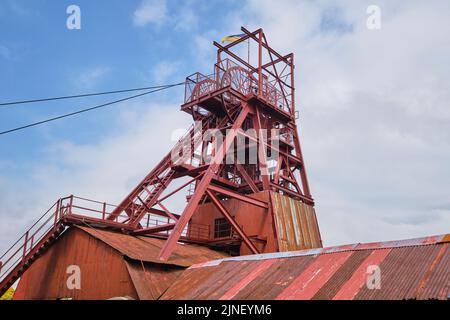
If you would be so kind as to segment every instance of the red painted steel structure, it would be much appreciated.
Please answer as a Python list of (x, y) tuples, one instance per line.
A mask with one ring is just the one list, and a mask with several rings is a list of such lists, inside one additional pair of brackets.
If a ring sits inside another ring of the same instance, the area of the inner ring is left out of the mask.
[[(270, 47), (262, 29), (251, 32), (241, 27), (244, 37), (225, 46), (213, 42), (218, 50), (213, 75), (207, 76), (197, 73), (186, 79), (185, 100), (180, 110), (191, 114), (195, 123), (189, 131), (146, 177), (132, 191), (118, 206), (71, 196), (60, 200), (0, 258), (0, 294), (13, 284), (38, 256), (71, 224), (86, 224), (120, 230), (126, 233), (137, 235), (149, 235), (167, 239), (158, 256), (161, 261), (167, 261), (178, 241), (194, 242), (209, 245), (216, 243), (216, 239), (211, 238), (211, 224), (192, 223), (191, 219), (200, 207), (207, 202), (213, 203), (227, 221), (233, 230), (229, 237), (246, 245), (251, 253), (260, 253), (256, 241), (265, 241), (256, 235), (248, 235), (245, 230), (246, 226), (239, 223), (221, 202), (231, 199), (250, 204), (256, 208), (263, 208), (272, 219), (270, 223), (275, 224), (272, 195), (265, 201), (258, 200), (253, 194), (264, 192), (276, 192), (314, 207), (314, 202), (309, 187), (295, 119), (296, 115), (294, 78), (294, 54), (282, 55)], [(185, 209), (179, 214), (169, 211), (166, 202), (189, 188)], [(240, 45), (246, 45), (256, 46), (256, 65), (241, 58), (238, 53)], [(176, 179), (190, 179), (171, 191), (169, 187)], [(251, 155), (256, 153), (256, 162), (249, 161)], [(256, 223), (249, 214), (247, 224)], [(277, 238), (277, 228), (273, 227), (274, 238)], [(244, 154), (244, 159), (239, 158), (239, 154)]]
[[(185, 139), (153, 169), (150, 173), (125, 199), (109, 217), (111, 221), (124, 214), (128, 216), (127, 226), (138, 229), (138, 234), (154, 234), (160, 232), (160, 228), (139, 228), (140, 224), (144, 216), (156, 206), (162, 207), (161, 214), (170, 220), (162, 229), (171, 230), (158, 258), (166, 261), (201, 203), (212, 201), (252, 253), (258, 253), (258, 250), (250, 238), (221, 203), (222, 199), (233, 198), (272, 210), (271, 202), (263, 203), (252, 198), (250, 194), (265, 191), (278, 192), (302, 201), (310, 205), (314, 205), (308, 183), (295, 120), (294, 54), (282, 56), (270, 47), (262, 29), (251, 32), (242, 27), (245, 36), (226, 46), (213, 42), (218, 49), (213, 75), (207, 76), (197, 73), (187, 78), (185, 102), (180, 109), (191, 114), (196, 123), (201, 123), (199, 130), (192, 128)], [(174, 217), (162, 204), (161, 196), (173, 180), (186, 176), (193, 177), (191, 181), (194, 191), (188, 198), (187, 205), (179, 216)], [(245, 137), (248, 142), (242, 145), (248, 155), (255, 146), (258, 150), (256, 163), (238, 162), (235, 155), (231, 164), (225, 160), (231, 151), (236, 151), (234, 144), (237, 137)], [(257, 50), (256, 65), (242, 59), (234, 49), (247, 42), (256, 43)], [(222, 133), (224, 137), (223, 143), (218, 143), (216, 135), (209, 141), (205, 141), (203, 134), (209, 130)], [(279, 155), (274, 160), (273, 172), (269, 173), (266, 149), (271, 153)], [(182, 156), (180, 161), (174, 161), (172, 156), (186, 146), (186, 140), (189, 147), (189, 153)], [(198, 162), (196, 152), (200, 147), (202, 157)], [(267, 130), (268, 135), (267, 139), (261, 129)], [(279, 145), (272, 142), (279, 138)]]

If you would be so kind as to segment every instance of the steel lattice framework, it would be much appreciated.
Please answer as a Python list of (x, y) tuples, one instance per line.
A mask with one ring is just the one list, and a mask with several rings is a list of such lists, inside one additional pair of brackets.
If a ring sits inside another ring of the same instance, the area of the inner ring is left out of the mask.
[[(69, 226), (80, 224), (113, 229), (133, 235), (144, 235), (166, 239), (157, 259), (167, 261), (178, 241), (197, 243), (210, 246), (235, 246), (252, 253), (292, 250), (321, 246), (320, 234), (315, 216), (313, 199), (310, 192), (296, 124), (294, 73), (294, 54), (282, 55), (271, 48), (262, 29), (251, 32), (242, 27), (245, 36), (225, 46), (215, 42), (217, 58), (212, 75), (194, 74), (186, 79), (185, 100), (180, 109), (190, 114), (195, 122), (185, 135), (175, 146), (118, 206), (73, 196), (59, 199), (35, 224), (0, 257), (0, 295), (6, 291), (30, 266), (41, 255), (50, 247)], [(178, 215), (167, 208), (176, 196), (185, 193), (184, 209)], [(253, 56), (243, 59), (246, 46), (255, 48)], [(292, 219), (282, 227), (276, 225), (288, 216)], [(223, 218), (207, 216), (214, 210)], [(234, 213), (230, 208), (231, 201), (236, 204)], [(293, 201), (283, 207), (282, 201)], [(254, 225), (264, 226), (255, 230)]]
[[(213, 42), (217, 49), (217, 62), (214, 67), (214, 74), (208, 76), (198, 73), (187, 78), (185, 102), (180, 109), (191, 114), (194, 120), (201, 123), (200, 130), (191, 129), (187, 135), (188, 139), (181, 139), (191, 143), (190, 154), (182, 156), (181, 161), (173, 162), (173, 151), (166, 156), (135, 189), (131, 192), (108, 218), (111, 222), (124, 213), (127, 217), (125, 223), (136, 229), (135, 234), (156, 234), (164, 231), (171, 230), (158, 258), (164, 261), (168, 259), (177, 241), (184, 238), (183, 234), (188, 226), (190, 220), (200, 205), (206, 201), (211, 201), (229, 222), (234, 230), (254, 254), (259, 252), (252, 241), (222, 204), (221, 199), (233, 198), (272, 210), (271, 203), (262, 202), (254, 199), (251, 194), (269, 190), (287, 195), (310, 205), (314, 205), (309, 187), (296, 124), (294, 73), (294, 54), (290, 54), (283, 56), (270, 47), (262, 29), (251, 32), (242, 27), (245, 36), (226, 46)], [(188, 197), (187, 204), (180, 215), (173, 214), (164, 206), (163, 201), (168, 199), (181, 188), (163, 198), (159, 197), (174, 179), (187, 176), (192, 177), (188, 184), (193, 185), (194, 193)], [(244, 147), (247, 153), (256, 146), (258, 150), (257, 163), (228, 163), (225, 159), (234, 146), (234, 141), (238, 136), (247, 138), (249, 142)], [(253, 65), (239, 56), (234, 49), (251, 42), (256, 43), (257, 53), (257, 64)], [(140, 227), (141, 220), (149, 213), (163, 216), (169, 220), (166, 224), (144, 228)], [(214, 139), (205, 142), (204, 133), (209, 130), (216, 130), (222, 132), (224, 139), (222, 144), (214, 144)], [(194, 164), (197, 158), (195, 152), (199, 147), (205, 152), (210, 144), (212, 151), (208, 154), (210, 161), (206, 164), (203, 158)], [(271, 153), (278, 154), (270, 171), (266, 155)], [(264, 137), (261, 129), (265, 129), (270, 137)], [(256, 134), (247, 134), (251, 128)], [(271, 143), (274, 139), (278, 140), (278, 145)], [(179, 150), (181, 145), (177, 145), (174, 150)]]

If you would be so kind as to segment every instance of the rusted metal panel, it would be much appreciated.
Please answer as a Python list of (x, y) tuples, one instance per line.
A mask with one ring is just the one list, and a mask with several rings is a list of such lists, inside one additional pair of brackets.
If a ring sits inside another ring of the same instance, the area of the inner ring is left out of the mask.
[(369, 289), (364, 285), (355, 297), (355, 299), (384, 299), (388, 300), (395, 299), (408, 299), (415, 298), (414, 294), (422, 278), (440, 249), (440, 245), (424, 245), (420, 246), (403, 247), (391, 249), (391, 251), (380, 266), (381, 276), (381, 288), (377, 290)]
[(366, 283), (368, 274), (367, 271), (369, 266), (379, 266), (389, 253), (390, 253), (391, 249), (379, 249), (381, 250), (365, 251), (354, 252), (356, 253), (370, 253), (362, 263), (356, 268), (350, 278), (345, 283), (341, 288), (335, 295), (331, 297), (334, 300), (352, 300), (362, 287)]
[(339, 269), (330, 279), (325, 285), (321, 287), (317, 293), (313, 296), (312, 300), (328, 300), (333, 298), (342, 287), (347, 283), (354, 273), (355, 269), (372, 253), (368, 250), (364, 250), (362, 251), (355, 251)]
[(183, 299), (190, 300), (196, 297), (204, 296), (209, 291), (215, 294), (218, 298), (225, 292), (227, 286), (230, 287), (238, 280), (239, 274), (245, 277), (247, 270), (252, 270), (257, 263), (259, 262), (245, 261), (238, 268), (232, 263), (224, 263), (213, 267), (189, 269), (171, 286), (163, 296), (165, 300), (176, 299)]
[[(446, 236), (434, 236), (425, 238), (400, 241), (382, 242), (375, 244), (364, 244), (350, 245), (321, 249), (254, 255), (228, 258), (195, 265), (187, 270), (161, 298), (166, 299), (247, 299), (255, 300), (290, 299), (446, 299), (450, 291), (450, 243), (441, 241)], [(381, 289), (370, 289), (365, 285), (369, 275), (368, 266), (379, 266), (381, 273)], [(384, 244), (386, 248), (380, 247)]]
[(235, 268), (234, 264), (228, 263), (224, 264), (221, 269), (203, 284), (204, 290), (199, 290), (197, 295), (193, 296), (193, 299), (198, 299), (202, 300), (207, 299), (209, 300), (214, 299), (218, 299), (221, 297), (244, 279), (256, 269), (258, 269), (262, 262), (258, 261), (250, 261), (241, 268)]
[(276, 299), (281, 300), (302, 300), (311, 299), (317, 292), (334, 274), (345, 262), (352, 254), (352, 252), (341, 252), (333, 254), (327, 254), (321, 255), (296, 279), (292, 282), (290, 286), (283, 291)]
[[(231, 257), (227, 258), (200, 263), (192, 266), (191, 268), (200, 267), (214, 266), (226, 261), (245, 261), (256, 260), (277, 259), (295, 257), (315, 255), (330, 253), (335, 253), (345, 251), (360, 251), (376, 249), (404, 247), (407, 246), (415, 246), (437, 244), (446, 243), (441, 240), (444, 239), (449, 235), (439, 235), (423, 238), (383, 242), (367, 243), (362, 244), (360, 243), (330, 247), (309, 249), (294, 251), (268, 253), (253, 255)], [(436, 240), (433, 243), (432, 239)]]
[(163, 295), (160, 299), (169, 300), (178, 300), (182, 299), (187, 300), (189, 299), (186, 297), (193, 295), (195, 290), (202, 287), (202, 282), (213, 273), (221, 267), (210, 267), (212, 268), (186, 270), (178, 279)]
[(424, 285), (423, 289), (419, 287), (417, 298), (420, 299), (447, 299), (450, 294), (450, 271), (449, 273), (450, 265), (450, 246), (447, 242), (444, 246), (440, 249), (445, 251), (442, 257), (439, 257), (439, 252), (437, 256), (439, 260), (436, 265), (431, 272), (431, 274), (428, 279)]
[[(77, 300), (106, 299), (119, 296), (129, 296), (137, 299), (137, 295), (121, 255), (117, 251), (100, 241), (77, 229), (72, 229), (64, 233), (58, 241), (36, 261), (24, 274), (19, 283), (14, 299), (19, 300), (32, 300), (70, 298)], [(80, 267), (81, 285), (80, 289), (69, 289), (67, 285), (68, 276), (67, 268), (72, 265)]]
[(132, 236), (120, 233), (85, 227), (77, 227), (114, 248), (124, 255), (134, 260), (150, 262), (161, 264), (175, 265), (184, 267), (188, 267), (194, 264), (227, 257), (227, 255), (209, 249), (201, 246), (186, 244), (177, 244), (172, 255), (168, 261), (161, 261), (156, 258), (164, 244), (164, 240), (141, 236)]
[[(449, 244), (447, 243), (444, 245), (442, 245), (436, 256), (430, 265), (428, 269), (422, 278), (414, 294), (415, 297), (420, 297), (424, 298), (427, 297), (426, 289), (430, 288), (434, 288), (436, 287), (433, 282), (437, 280), (442, 273), (441, 272), (440, 267), (445, 266), (446, 268), (450, 268), (450, 262), (443, 265), (440, 265), (443, 260), (445, 261), (446, 254), (447, 252), (447, 259), (449, 258), (448, 253), (449, 248)], [(450, 279), (446, 278), (448, 279), (443, 282), (448, 284), (447, 293), (447, 298), (450, 291)], [(445, 290), (437, 294), (443, 299), (446, 298), (444, 294), (445, 294)]]
[(136, 291), (140, 300), (157, 300), (177, 278), (183, 273), (184, 269), (180, 268), (174, 268), (170, 266), (158, 265), (145, 263), (141, 261), (126, 261), (126, 265)]
[(397, 247), (414, 246), (430, 244), (434, 244), (439, 242), (446, 236), (438, 235), (433, 236), (418, 238), (402, 240), (387, 241), (381, 242), (376, 242), (363, 244), (359, 244), (354, 248), (362, 250), (365, 249), (390, 248)]
[(276, 261), (268, 270), (251, 282), (234, 297), (234, 299), (242, 299), (261, 300), (274, 299), (290, 285), (315, 258), (311, 256), (306, 257), (279, 259), (274, 260)]
[(163, 296), (162, 299), (232, 299), (273, 299), (286, 288), (309, 263), (314, 258), (310, 257), (304, 257), (292, 259), (278, 259), (258, 261), (242, 261), (236, 266), (236, 262), (228, 261), (212, 267), (203, 267), (195, 266), (187, 270), (167, 291)]
[[(163, 292), (180, 276), (186, 266), (216, 258), (222, 258), (227, 256), (206, 248), (193, 245), (178, 245), (169, 261), (161, 264), (156, 258), (162, 244), (161, 240), (152, 238), (127, 235), (120, 233), (84, 227), (74, 227), (65, 232), (49, 250), (34, 263), (21, 279), (15, 299), (55, 299), (69, 297), (75, 299), (107, 299), (118, 296), (128, 296), (135, 299), (158, 299)], [(80, 290), (69, 290), (65, 284), (68, 277), (66, 270), (69, 265), (75, 265), (80, 267), (82, 281)]]
[(322, 247), (319, 229), (315, 212), (314, 207), (313, 207), (302, 202), (277, 193), (273, 193), (274, 205), (274, 216), (276, 221), (279, 249), (281, 251), (289, 251)]
[(449, 243), (450, 241), (450, 234), (445, 234), (447, 235), (442, 235), (440, 239), (437, 241), (440, 243)]
[(268, 269), (275, 261), (276, 260), (267, 260), (262, 262), (253, 270), (250, 273), (237, 283), (223, 295), (221, 296), (219, 300), (229, 300), (233, 298), (246, 286), (257, 277)]

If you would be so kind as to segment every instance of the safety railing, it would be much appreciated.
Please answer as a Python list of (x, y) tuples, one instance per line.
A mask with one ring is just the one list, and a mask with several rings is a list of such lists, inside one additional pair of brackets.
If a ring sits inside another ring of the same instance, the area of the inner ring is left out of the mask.
[(185, 91), (185, 98), (184, 102), (187, 103), (194, 101), (204, 96), (209, 93), (214, 91), (218, 89), (219, 87), (218, 83), (217, 83), (215, 74), (209, 75), (204, 75), (200, 72), (196, 72), (186, 78)]
[(263, 91), (262, 97), (270, 104), (279, 109), (285, 112), (290, 113), (291, 109), (291, 95), (289, 94), (290, 90), (284, 94), (274, 85), (275, 81), (274, 80), (270, 81), (265, 77), (263, 77), (262, 85)]
[[(89, 218), (91, 218), (93, 222), (100, 222), (103, 220), (105, 224), (112, 223), (110, 222), (121, 223), (125, 226), (129, 219), (127, 215), (121, 214), (113, 220), (108, 219), (109, 215), (118, 207), (111, 204), (74, 196), (70, 196), (61, 200), (61, 207), (64, 211), (66, 217), (74, 216), (78, 218), (82, 218), (88, 223), (90, 222)], [(182, 232), (183, 237), (194, 240), (209, 240), (210, 238), (209, 226), (206, 225), (190, 223)], [(147, 213), (140, 222), (140, 226), (143, 228), (148, 228), (160, 226), (176, 222), (171, 219), (157, 214)], [(158, 235), (169, 235), (172, 230), (166, 230), (155, 233)]]
[[(252, 94), (257, 95), (265, 100), (269, 104), (276, 108), (289, 113), (291, 109), (292, 99), (292, 89), (281, 83), (282, 90), (276, 86), (277, 80), (262, 70), (262, 87), (260, 93), (258, 87), (258, 74), (240, 65), (228, 58), (227, 58), (215, 64), (213, 73), (209, 75), (204, 75), (198, 72), (186, 78), (185, 89), (185, 103), (193, 102), (215, 91), (228, 86), (238, 92), (245, 96)], [(225, 98), (236, 99), (230, 96)]]
[(103, 202), (89, 199), (72, 195), (61, 199), (61, 208), (66, 211), (66, 215), (78, 216), (86, 218), (88, 222), (90, 218), (102, 221), (102, 220), (107, 221), (118, 223), (126, 223), (128, 220), (128, 216), (123, 214), (119, 215), (114, 219), (110, 220), (108, 218), (115, 210), (119, 206)]
[[(112, 219), (107, 219), (118, 206), (104, 202), (97, 201), (71, 195), (71, 196), (60, 199), (51, 207), (0, 257), (0, 282), (4, 280), (15, 267), (24, 262), (29, 254), (35, 249), (37, 245), (42, 245), (42, 240), (55, 232), (62, 232), (65, 227), (65, 223), (94, 224), (101, 224), (128, 227), (129, 216), (122, 214)], [(182, 236), (189, 239), (202, 241), (210, 240), (210, 226), (190, 223), (183, 231)], [(141, 228), (149, 228), (175, 222), (168, 218), (148, 213), (144, 217), (140, 222)], [(156, 233), (159, 235), (169, 235), (171, 230)]]
[(59, 199), (55, 204), (42, 215), (1, 257), (0, 258), (0, 282), (4, 280), (15, 267), (24, 261), (25, 257), (53, 230), (57, 228), (60, 217), (65, 215), (67, 213), (64, 209), (60, 207), (61, 203)]

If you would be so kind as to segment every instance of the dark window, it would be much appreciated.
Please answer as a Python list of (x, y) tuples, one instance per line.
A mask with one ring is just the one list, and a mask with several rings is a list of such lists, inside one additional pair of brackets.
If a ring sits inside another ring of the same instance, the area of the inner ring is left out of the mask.
[(220, 219), (215, 219), (214, 230), (214, 237), (217, 238), (230, 237), (231, 235), (231, 226), (228, 221), (224, 218), (218, 218)]

